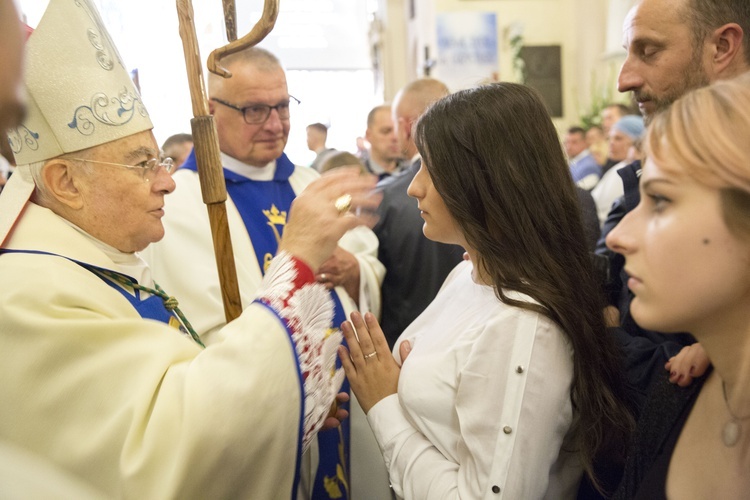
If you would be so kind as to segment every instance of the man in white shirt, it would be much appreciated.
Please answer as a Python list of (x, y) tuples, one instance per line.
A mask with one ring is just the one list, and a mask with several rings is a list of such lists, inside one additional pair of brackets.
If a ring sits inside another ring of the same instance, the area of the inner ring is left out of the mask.
[(567, 132), (564, 141), (564, 146), (568, 157), (573, 179), (577, 186), (585, 190), (591, 190), (597, 183), (601, 177), (601, 169), (592, 155), (587, 148), (586, 137), (586, 133), (584, 129), (580, 127), (570, 127)]

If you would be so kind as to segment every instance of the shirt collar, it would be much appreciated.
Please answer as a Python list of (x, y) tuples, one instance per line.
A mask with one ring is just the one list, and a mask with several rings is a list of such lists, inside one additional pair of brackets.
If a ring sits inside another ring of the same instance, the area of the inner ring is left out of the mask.
[(579, 161), (591, 153), (589, 151), (588, 149), (584, 149), (583, 151), (570, 160), (570, 163), (574, 163)]
[(236, 174), (249, 179), (257, 181), (268, 181), (273, 180), (276, 169), (276, 160), (271, 161), (267, 165), (259, 167), (250, 165), (240, 161), (224, 153), (221, 153), (221, 158), (224, 168)]

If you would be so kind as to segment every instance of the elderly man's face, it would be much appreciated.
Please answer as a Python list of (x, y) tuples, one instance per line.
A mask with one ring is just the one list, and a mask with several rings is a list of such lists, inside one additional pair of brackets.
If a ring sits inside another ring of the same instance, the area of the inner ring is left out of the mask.
[(21, 93), (23, 46), (23, 31), (13, 0), (0, 0), (0, 133), (19, 124), (22, 118), (24, 108)]
[(159, 149), (151, 131), (145, 131), (90, 149), (85, 158), (93, 161), (87, 164), (92, 169), (92, 173), (81, 175), (80, 191), (84, 202), (78, 222), (81, 227), (93, 236), (123, 252), (140, 251), (165, 236), (161, 218), (164, 214), (164, 196), (174, 190), (175, 184), (170, 174), (163, 168), (158, 168), (154, 174), (144, 177), (141, 171), (118, 166), (94, 163), (98, 161), (134, 165), (159, 157)]
[(655, 113), (666, 108), (678, 98), (689, 90), (707, 85), (710, 79), (704, 64), (704, 57), (710, 58), (710, 54), (704, 54), (704, 44), (696, 45), (693, 40), (691, 23), (685, 21), (685, 9), (689, 9), (686, 0), (644, 0), (632, 10), (624, 24), (624, 46), (628, 53), (619, 75), (618, 88), (620, 92), (632, 91), (645, 120), (649, 121)]
[[(276, 110), (272, 110), (265, 122), (254, 124), (245, 123), (242, 112), (212, 100), (210, 104), (215, 120), (221, 151), (243, 162), (254, 166), (261, 167), (280, 157), (287, 142), (290, 126), (290, 120), (281, 118)], [(285, 74), (282, 68), (259, 69), (252, 65), (238, 62), (227, 68), (234, 74), (214, 90), (211, 96), (240, 107), (258, 104), (273, 106), (290, 102)]]

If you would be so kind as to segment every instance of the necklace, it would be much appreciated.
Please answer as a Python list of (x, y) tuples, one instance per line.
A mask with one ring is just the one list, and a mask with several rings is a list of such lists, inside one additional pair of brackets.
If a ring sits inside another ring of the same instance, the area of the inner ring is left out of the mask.
[(722, 388), (724, 401), (728, 412), (731, 418), (729, 421), (724, 424), (722, 435), (722, 439), (725, 446), (732, 447), (736, 445), (740, 440), (742, 428), (741, 425), (741, 421), (748, 419), (750, 415), (742, 417), (738, 417), (733, 413), (729, 404), (725, 383), (722, 379)]

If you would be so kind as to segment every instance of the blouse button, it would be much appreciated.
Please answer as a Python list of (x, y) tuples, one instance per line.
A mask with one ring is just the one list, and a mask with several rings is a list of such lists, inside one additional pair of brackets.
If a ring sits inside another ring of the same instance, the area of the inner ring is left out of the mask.
[(516, 369), (516, 372), (520, 374), (524, 372), (524, 370), (523, 366), (519, 365)]
[(492, 489), (492, 492), (496, 494), (500, 493), (501, 490), (499, 486), (495, 485), (493, 485), (491, 489)]
[(511, 434), (512, 432), (512, 428), (509, 426), (504, 426), (503, 428), (503, 432), (506, 434)]

